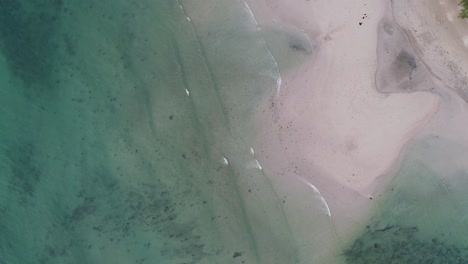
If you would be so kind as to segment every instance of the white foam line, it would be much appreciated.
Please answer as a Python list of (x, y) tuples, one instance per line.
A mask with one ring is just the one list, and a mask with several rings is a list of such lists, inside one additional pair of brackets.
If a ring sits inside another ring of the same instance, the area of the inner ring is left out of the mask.
[(331, 212), (329, 207), (323, 196), (322, 196), (320, 192), (315, 186), (305, 179), (301, 177), (298, 179), (303, 183), (310, 187), (314, 192), (314, 193), (318, 194), (319, 197), (321, 201), (322, 202), (326, 209), (326, 213), (330, 218), (331, 220)]
[(263, 170), (262, 166), (260, 164), (257, 159), (254, 160), (247, 163), (246, 168), (256, 169)]
[(311, 50), (312, 53), (313, 51), (313, 46), (309, 36), (303, 29), (301, 29), (302, 31), (305, 35), (309, 43)]
[(275, 19), (273, 19), (274, 22), (278, 24), (282, 33), (283, 37), (286, 42), (288, 42), (286, 35), (284, 31), (284, 29), (282, 25)]
[(226, 159), (223, 155), (222, 159), (222, 163), (225, 165), (228, 165), (229, 163), (227, 159), (227, 157)]
[(263, 169), (258, 160), (256, 158), (255, 161), (254, 161), (256, 165), (256, 168), (260, 169), (258, 170), (263, 170)]
[(449, 189), (445, 181), (442, 179), (436, 176), (434, 176), (436, 179), (441, 185), (444, 189), (447, 194), (451, 194), (450, 193)]
[(270, 49), (271, 48), (269, 48), (260, 26), (259, 25), (251, 9), (245, 0), (243, 0), (243, 1), (253, 20), (258, 29), (267, 48), (268, 52), (270, 56), (273, 60), (274, 61), (278, 76), (276, 79), (276, 83), (277, 87), (276, 95), (278, 96), (281, 88), (282, 82), (281, 74), (280, 73), (279, 66)]
[(250, 150), (250, 154), (253, 156), (255, 156), (255, 152), (253, 148), (251, 146)]

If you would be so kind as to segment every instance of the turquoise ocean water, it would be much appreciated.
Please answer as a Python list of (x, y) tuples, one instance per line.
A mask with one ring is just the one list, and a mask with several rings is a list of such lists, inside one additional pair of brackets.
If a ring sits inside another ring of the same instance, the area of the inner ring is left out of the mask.
[(244, 165), (253, 162), (249, 143), (254, 137), (251, 127), (253, 112), (263, 98), (275, 92), (279, 75), (278, 68), (269, 51), (263, 36), (242, 1), (212, 1), (140, 0), (69, 1), (63, 0), (30, 1), (24, 0), (0, 0), (0, 263), (244, 263), (294, 263), (297, 253), (284, 214), (271, 186), (261, 171)]
[(376, 202), (371, 219), (344, 251), (345, 263), (390, 263), (394, 264), (407, 263), (449, 263), (468, 263), (468, 196), (466, 190), (468, 184), (466, 168), (466, 148), (442, 137), (429, 136), (420, 138), (411, 144), (399, 169), (381, 197), (375, 197)]

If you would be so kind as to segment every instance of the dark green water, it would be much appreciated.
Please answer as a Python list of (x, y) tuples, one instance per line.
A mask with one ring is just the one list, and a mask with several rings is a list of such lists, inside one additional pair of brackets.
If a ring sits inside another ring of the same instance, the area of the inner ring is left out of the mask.
[[(242, 263), (292, 263), (297, 258), (295, 246), (279, 202), (261, 171), (245, 167), (246, 162), (251, 162), (249, 141), (255, 135), (250, 129), (253, 112), (261, 99), (275, 92), (278, 75), (277, 67), (268, 50), (262, 35), (256, 28), (242, 1), (203, 1), (199, 2), (106, 0), (102, 1), (28, 0), (0, 0), (0, 263)], [(223, 157), (229, 161), (229, 165), (223, 164)]]

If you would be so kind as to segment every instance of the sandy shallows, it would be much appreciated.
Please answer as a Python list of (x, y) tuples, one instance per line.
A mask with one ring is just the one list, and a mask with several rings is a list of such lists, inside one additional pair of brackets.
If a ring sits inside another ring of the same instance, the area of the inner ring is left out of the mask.
[[(377, 47), (378, 41), (378, 25), (386, 13), (392, 11), (385, 1), (349, 1), (263, 1), (249, 3), (258, 19), (260, 27), (278, 24), (299, 29), (309, 36), (313, 47), (311, 59), (299, 67), (282, 72), (282, 84), (279, 93), (268, 100), (257, 118), (260, 131), (256, 148), (260, 162), (281, 196), (297, 196), (296, 204), (287, 205), (286, 210), (297, 239), (305, 245), (302, 249), (303, 258), (322, 262), (330, 255), (338, 256), (334, 242), (344, 242), (353, 228), (363, 225), (362, 221), (378, 195), (375, 191), (389, 179), (381, 176), (390, 174), (404, 145), (427, 123), (438, 109), (438, 96), (425, 92), (383, 94), (376, 91), (376, 69), (384, 62), (378, 61)], [(324, 210), (309, 214), (303, 212), (307, 203), (323, 205)], [(330, 217), (332, 229), (327, 230), (322, 221), (313, 221), (318, 213)]]

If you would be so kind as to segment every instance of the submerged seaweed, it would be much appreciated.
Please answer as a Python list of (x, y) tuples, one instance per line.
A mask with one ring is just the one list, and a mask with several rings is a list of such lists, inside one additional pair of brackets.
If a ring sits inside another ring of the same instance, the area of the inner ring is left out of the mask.
[(388, 225), (383, 228), (373, 227), (368, 226), (363, 235), (356, 239), (352, 244), (343, 254), (346, 259), (346, 263), (353, 264), (376, 263), (399, 264), (404, 264), (408, 263), (415, 264), (425, 264), (429, 263), (436, 264), (468, 263), (468, 248), (463, 248), (448, 244), (437, 238), (426, 240), (418, 238), (416, 234), (419, 232), (418, 227), (414, 226), (409, 227), (396, 225)]

